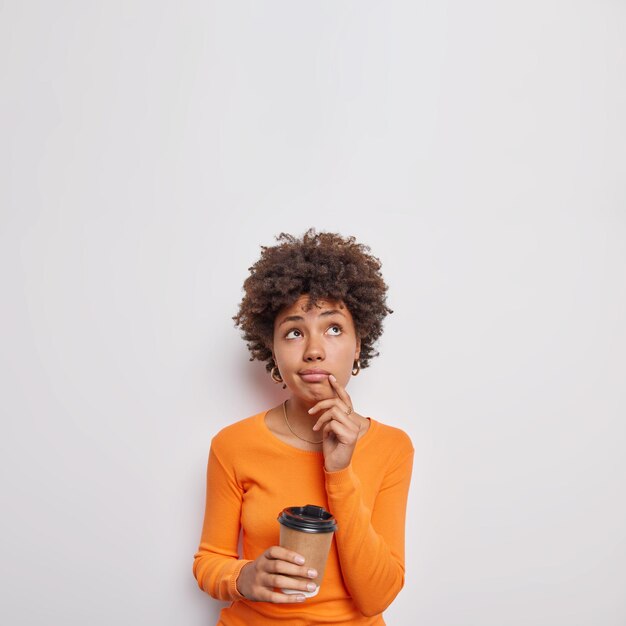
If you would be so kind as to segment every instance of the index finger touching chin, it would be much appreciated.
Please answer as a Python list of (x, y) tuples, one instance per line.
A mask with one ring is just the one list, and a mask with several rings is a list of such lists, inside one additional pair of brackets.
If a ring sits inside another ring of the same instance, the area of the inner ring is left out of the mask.
[(332, 386), (340, 399), (350, 406), (351, 404), (350, 397), (347, 393), (344, 388), (337, 380), (334, 375), (331, 374), (329, 377), (329, 382), (330, 380)]

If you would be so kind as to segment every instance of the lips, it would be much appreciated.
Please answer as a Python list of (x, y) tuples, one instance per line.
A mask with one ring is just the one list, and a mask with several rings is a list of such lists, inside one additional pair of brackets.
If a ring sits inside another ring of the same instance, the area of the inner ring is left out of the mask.
[(298, 373), (302, 379), (306, 382), (314, 383), (318, 382), (322, 382), (328, 379), (330, 373), (324, 370), (320, 369), (305, 369), (307, 370), (302, 370)]

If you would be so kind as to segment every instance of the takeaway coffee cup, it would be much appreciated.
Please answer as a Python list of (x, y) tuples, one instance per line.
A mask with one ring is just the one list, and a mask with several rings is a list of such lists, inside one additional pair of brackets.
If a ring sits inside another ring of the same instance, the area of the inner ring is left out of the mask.
[(332, 514), (321, 507), (309, 504), (301, 507), (289, 507), (284, 509), (277, 518), (280, 524), (280, 545), (301, 555), (305, 558), (305, 566), (316, 569), (318, 573), (317, 579), (296, 578), (308, 582), (314, 582), (317, 586), (316, 590), (311, 592), (288, 589), (282, 589), (283, 593), (291, 594), (300, 593), (308, 597), (313, 597), (319, 592), (333, 535), (337, 528), (337, 524)]

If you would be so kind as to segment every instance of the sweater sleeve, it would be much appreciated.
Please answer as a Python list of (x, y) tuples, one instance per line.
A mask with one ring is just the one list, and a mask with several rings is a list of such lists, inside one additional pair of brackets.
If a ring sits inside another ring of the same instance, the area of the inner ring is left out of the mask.
[(390, 465), (383, 479), (372, 510), (368, 509), (363, 500), (361, 482), (351, 466), (336, 472), (325, 472), (326, 486), (330, 509), (338, 522), (336, 541), (344, 582), (355, 604), (361, 613), (367, 616), (373, 616), (383, 612), (394, 599), (404, 584), (404, 545), (406, 506), (411, 476), (414, 451), (411, 445), (409, 451), (405, 448)]
[(251, 561), (238, 558), (238, 548), (240, 525), (240, 515), (242, 503), (242, 491), (234, 476), (219, 459), (214, 440), (211, 445), (207, 469), (206, 498), (205, 514), (199, 549), (194, 555), (193, 572), (200, 588), (216, 599), (226, 601), (243, 599), (235, 584), (242, 567)]

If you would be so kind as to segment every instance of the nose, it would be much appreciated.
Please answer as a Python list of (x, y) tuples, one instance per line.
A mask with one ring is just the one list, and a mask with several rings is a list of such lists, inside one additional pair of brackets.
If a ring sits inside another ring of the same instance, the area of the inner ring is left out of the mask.
[(319, 340), (313, 337), (309, 337), (306, 345), (305, 350), (303, 357), (305, 361), (310, 362), (323, 360), (325, 357), (322, 346)]

